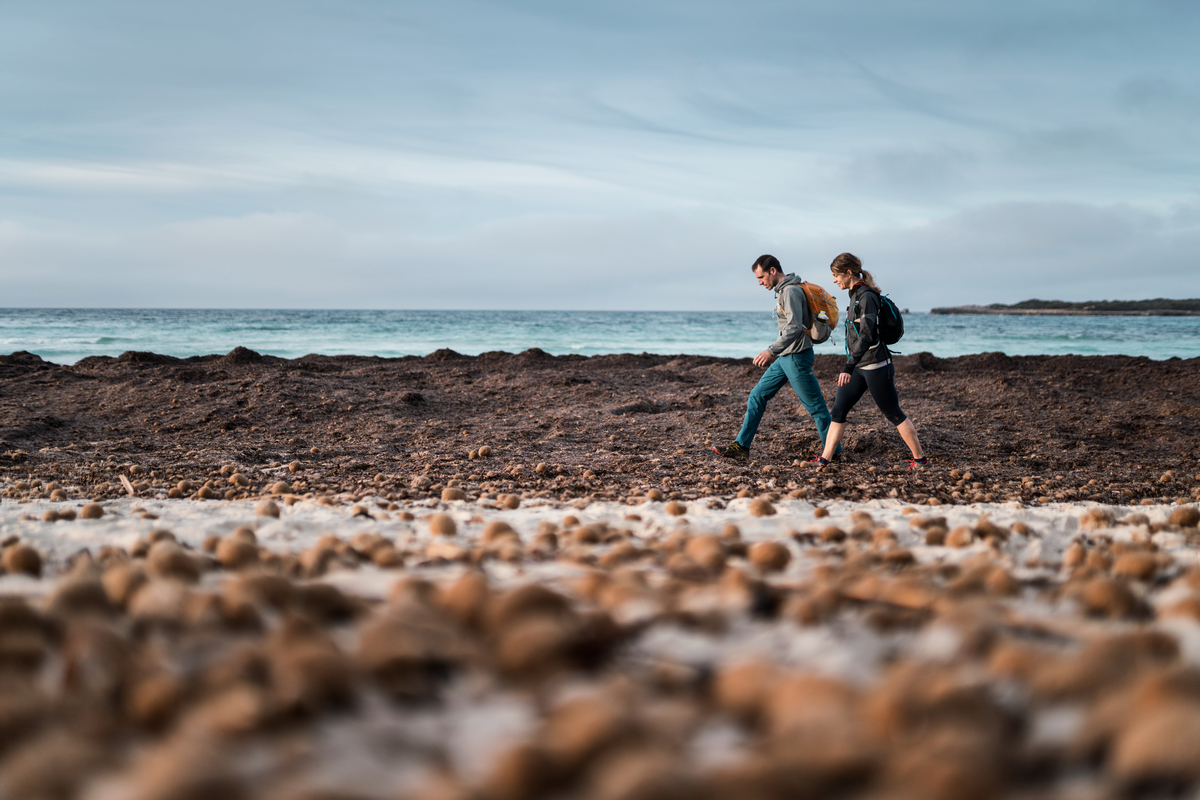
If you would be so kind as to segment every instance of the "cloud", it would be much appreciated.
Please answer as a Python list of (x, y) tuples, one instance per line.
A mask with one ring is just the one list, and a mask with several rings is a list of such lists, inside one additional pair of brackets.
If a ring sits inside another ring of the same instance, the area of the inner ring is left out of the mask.
[(6, 175), (6, 187), (9, 191), (117, 193), (136, 192), (143, 193), (192, 191), (213, 183), (214, 173), (191, 166), (170, 164), (142, 164), (34, 160), (0, 159), (0, 171)]
[(236, 218), (215, 218), (87, 239), (32, 231), (14, 222), (0, 223), (0, 258), (11, 267), (12, 291), (32, 298), (34, 306), (425, 308), (759, 310), (771, 303), (749, 274), (749, 264), (764, 251), (778, 255), (788, 270), (829, 286), (828, 264), (839, 251), (854, 251), (903, 305), (916, 309), (971, 303), (1014, 302), (1030, 298), (1078, 300), (1200, 296), (1200, 198), (1161, 209), (1057, 203), (1013, 203), (982, 206), (921, 225), (836, 232), (817, 230), (776, 237), (733, 223), (712, 212), (582, 217), (543, 215), (518, 218), (451, 235), (434, 235), (407, 228), (387, 233), (309, 214), (253, 214)]
[(1194, 122), (1200, 115), (1200, 86), (1187, 87), (1166, 76), (1160, 75), (1141, 75), (1125, 82), (1116, 91), (1115, 98), (1118, 108), (1135, 113), (1142, 117), (1159, 121), (1180, 122)]
[(1193, 277), (1200, 160), (1195, 145), (1198, 12), (1174, 1), (975, 4), (930, 0), (904, 4), (703, 0), (581, 5), (529, 0), (394, 3), (381, 0), (182, 4), (66, 1), (11, 9), (0, 32), (0, 101), (7, 117), (0, 169), (0, 260), (9, 304), (42, 305), (598, 308), (762, 308), (765, 298), (743, 273), (754, 256), (773, 251), (790, 268), (821, 276), (837, 251), (857, 251), (898, 284), (920, 288), (909, 307), (1058, 295), (1065, 299), (1200, 293)]
[(1062, 203), (1014, 203), (979, 207), (910, 229), (874, 231), (862, 237), (859, 253), (868, 269), (878, 263), (880, 279), (904, 296), (903, 304), (920, 310), (941, 305), (1009, 303), (1032, 298), (1069, 300), (1138, 299), (1161, 297), (1200, 297), (1200, 217), (1200, 197), (1161, 211), (1125, 205), (1102, 206)]
[(68, 238), (48, 233), (36, 233), (10, 222), (0, 225), (0, 258), (12, 267), (12, 290), (32, 298), (31, 306), (222, 307), (670, 309), (728, 307), (729, 296), (757, 297), (757, 288), (749, 274), (751, 236), (716, 219), (700, 217), (575, 218), (531, 217), (485, 228), (470, 235), (430, 236), (404, 230), (391, 234), (349, 229), (334, 220), (307, 215), (255, 214), (240, 218), (209, 219), (110, 237)]
[(978, 156), (947, 145), (921, 149), (913, 148), (899, 148), (856, 155), (846, 166), (842, 178), (848, 184), (862, 187), (892, 199), (904, 202), (944, 201), (955, 197), (971, 186), (971, 171), (979, 160)]

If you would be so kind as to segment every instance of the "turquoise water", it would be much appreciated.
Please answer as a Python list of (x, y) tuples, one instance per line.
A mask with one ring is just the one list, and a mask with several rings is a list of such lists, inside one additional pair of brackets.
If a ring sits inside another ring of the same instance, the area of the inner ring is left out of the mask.
[[(757, 354), (774, 339), (775, 325), (769, 312), (394, 311), (332, 310), (0, 309), (0, 353), (27, 350), (55, 363), (70, 364), (90, 355), (116, 356), (126, 351), (148, 351), (181, 357), (227, 352), (237, 346), (288, 358), (314, 353), (385, 356), (423, 355), (445, 347), (470, 355), (497, 350), (516, 352), (535, 346), (553, 354), (654, 353), (743, 357)], [(1157, 359), (1200, 357), (1200, 317), (1083, 317), (949, 316), (912, 313), (905, 316), (906, 336), (894, 349), (904, 353), (927, 351), (942, 357), (996, 351), (1014, 355), (1051, 354), (1129, 354)], [(818, 353), (842, 353), (840, 331), (831, 341), (817, 347)]]

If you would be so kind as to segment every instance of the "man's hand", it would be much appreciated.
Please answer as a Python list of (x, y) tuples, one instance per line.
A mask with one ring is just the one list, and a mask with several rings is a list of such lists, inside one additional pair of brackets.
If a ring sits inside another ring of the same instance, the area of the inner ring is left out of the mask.
[(760, 367), (767, 367), (776, 357), (768, 350), (761, 351), (753, 360), (753, 365)]
[(850, 381), (852, 377), (850, 373), (841, 372), (838, 376), (837, 383), (839, 387), (847, 385)]

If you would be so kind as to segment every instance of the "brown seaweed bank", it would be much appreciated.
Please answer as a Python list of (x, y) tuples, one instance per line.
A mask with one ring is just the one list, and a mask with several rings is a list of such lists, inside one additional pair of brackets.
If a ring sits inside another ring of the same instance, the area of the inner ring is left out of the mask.
[[(922, 353), (897, 358), (897, 382), (905, 409), (917, 423), (934, 467), (915, 476), (903, 471), (903, 445), (870, 402), (861, 404), (850, 420), (845, 463), (820, 473), (801, 465), (818, 442), (796, 398), (783, 392), (767, 414), (748, 465), (720, 460), (706, 446), (736, 434), (747, 393), (761, 373), (746, 359), (654, 355), (552, 356), (535, 349), (516, 354), (493, 352), (470, 358), (445, 349), (424, 357), (309, 356), (283, 360), (238, 347), (227, 355), (181, 359), (136, 351), (61, 367), (24, 352), (0, 357), (0, 495), (19, 500), (62, 492), (73, 499), (139, 495), (214, 496), (377, 494), (396, 500), (438, 497), (449, 487), (472, 499), (507, 494), (565, 500), (630, 498), (652, 492), (683, 500), (771, 490), (813, 500), (891, 498), (927, 504), (1002, 501), (1175, 502), (1200, 495), (1200, 359), (1159, 361), (1127, 356), (1007, 356), (995, 353), (941, 359)], [(841, 360), (818, 355), (815, 368), (830, 401)]]

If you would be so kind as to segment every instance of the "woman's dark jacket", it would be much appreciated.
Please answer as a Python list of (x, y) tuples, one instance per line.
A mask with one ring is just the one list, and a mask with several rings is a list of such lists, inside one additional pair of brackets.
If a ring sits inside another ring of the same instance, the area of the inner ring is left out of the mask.
[(879, 316), (881, 303), (879, 294), (864, 283), (859, 283), (850, 290), (850, 300), (845, 318), (846, 346), (847, 360), (841, 372), (852, 373), (856, 367), (863, 367), (884, 362), (891, 358), (891, 354), (886, 345), (879, 338)]

